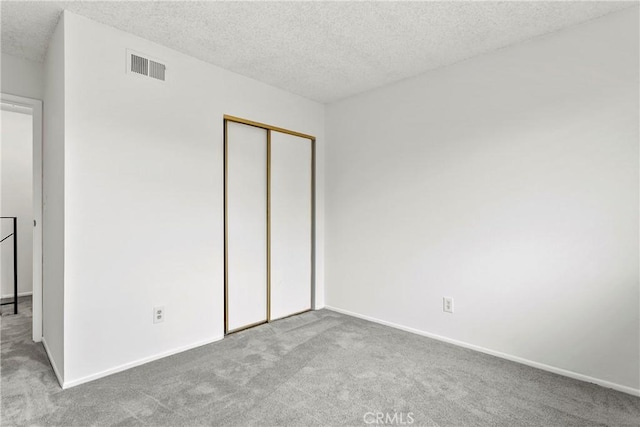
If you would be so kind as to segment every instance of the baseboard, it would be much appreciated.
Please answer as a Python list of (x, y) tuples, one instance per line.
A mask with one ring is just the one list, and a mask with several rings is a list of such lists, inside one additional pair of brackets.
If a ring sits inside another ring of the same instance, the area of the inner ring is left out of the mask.
[[(32, 291), (27, 291), (29, 292), (24, 292), (18, 293), (18, 297), (28, 296), (32, 296)], [(0, 296), (0, 299), (13, 299), (14, 295), (12, 294), (7, 294), (9, 295), (4, 295)]]
[(640, 396), (640, 389), (636, 389), (626, 386), (592, 377), (582, 374), (560, 368), (555, 367), (516, 356), (475, 345), (409, 327), (339, 308), (325, 305), (325, 309), (398, 329), (455, 345), (487, 354), (536, 368), (574, 379), (596, 384), (605, 387), (636, 396)]
[(171, 350), (124, 364), (93, 374), (73, 380), (62, 382), (62, 389), (66, 389), (104, 377), (120, 372), (166, 357), (186, 351), (205, 345), (218, 341), (224, 338), (224, 334), (210, 339), (205, 340)]
[(64, 388), (63, 384), (64, 384), (63, 378), (58, 369), (54, 360), (52, 356), (49, 348), (44, 337), (43, 336), (41, 341), (42, 343), (48, 358), (58, 382), (61, 387)]

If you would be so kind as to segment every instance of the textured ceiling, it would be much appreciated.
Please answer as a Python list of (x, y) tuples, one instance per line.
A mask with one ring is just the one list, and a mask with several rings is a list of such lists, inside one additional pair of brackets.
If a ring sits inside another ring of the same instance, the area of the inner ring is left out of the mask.
[(43, 61), (48, 42), (61, 11), (65, 9), (153, 41), (227, 69), (320, 102), (330, 102), (474, 56), (638, 4), (634, 2), (454, 2), (200, 2), (184, 1), (142, 2), (128, 1), (18, 2), (2, 0), (1, 45), (3, 52), (37, 61)]

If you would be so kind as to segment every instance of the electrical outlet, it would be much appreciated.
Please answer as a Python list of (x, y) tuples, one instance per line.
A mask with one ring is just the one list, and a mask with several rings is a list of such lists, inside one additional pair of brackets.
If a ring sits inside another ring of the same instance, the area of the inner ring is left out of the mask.
[(158, 307), (154, 307), (153, 312), (153, 323), (159, 323), (164, 321), (165, 314), (165, 310), (163, 305)]
[(449, 297), (443, 297), (443, 310), (444, 312), (453, 313), (454, 311), (453, 298)]

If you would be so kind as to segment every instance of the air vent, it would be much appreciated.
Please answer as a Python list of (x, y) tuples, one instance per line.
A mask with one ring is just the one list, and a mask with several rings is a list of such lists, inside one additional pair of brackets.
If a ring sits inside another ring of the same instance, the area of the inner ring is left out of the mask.
[(150, 66), (149, 75), (150, 77), (164, 81), (165, 79), (165, 65), (154, 61), (150, 61)]
[(132, 54), (131, 55), (131, 66), (130, 71), (139, 74), (148, 75), (148, 68), (149, 60), (145, 58)]
[(127, 50), (127, 70), (128, 72), (150, 77), (158, 80), (165, 81), (166, 65), (156, 60), (152, 59), (147, 56)]

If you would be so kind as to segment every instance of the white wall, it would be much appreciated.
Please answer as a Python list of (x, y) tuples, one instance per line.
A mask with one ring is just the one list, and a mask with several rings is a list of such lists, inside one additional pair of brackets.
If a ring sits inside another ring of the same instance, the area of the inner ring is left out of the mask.
[[(327, 305), (591, 377), (637, 393), (639, 386), (639, 207), (638, 9), (634, 8), (525, 43), (484, 55), (327, 106)], [(455, 298), (455, 314), (442, 313), (442, 296)]]
[[(33, 269), (33, 199), (32, 192), (33, 178), (32, 161), (33, 143), (32, 116), (28, 108), (21, 112), (3, 110), (0, 113), (1, 132), (0, 149), (1, 216), (18, 216), (18, 294), (28, 294), (32, 292)], [(14, 293), (13, 262), (14, 257), (13, 244), (13, 236), (1, 244), (1, 298), (13, 298)], [(11, 219), (3, 219), (1, 239), (13, 232), (13, 224)]]
[(0, 91), (3, 93), (38, 99), (42, 100), (44, 95), (44, 68), (43, 64), (27, 60), (7, 54), (2, 52), (0, 66)]
[(64, 240), (65, 170), (65, 76), (64, 17), (61, 17), (49, 44), (45, 61), (43, 115), (43, 161), (43, 265), (43, 342), (59, 380), (62, 384), (64, 374), (64, 341), (65, 337), (64, 326), (65, 309), (64, 270)]
[[(318, 137), (318, 180), (323, 183), (324, 106), (221, 69), (142, 39), (65, 11), (65, 380), (68, 386), (169, 353), (222, 338), (223, 325), (223, 114), (229, 114), (310, 134)], [(164, 82), (125, 73), (126, 48), (166, 61), (168, 81)], [(153, 325), (152, 308), (157, 305), (165, 305), (166, 321)], [(323, 186), (318, 189), (319, 236), (322, 232)], [(324, 292), (321, 273), (318, 278), (318, 299), (321, 303)], [(319, 268), (322, 264), (322, 239), (319, 239)]]

